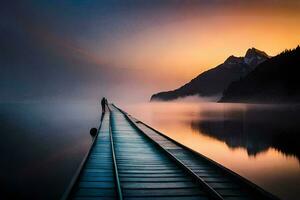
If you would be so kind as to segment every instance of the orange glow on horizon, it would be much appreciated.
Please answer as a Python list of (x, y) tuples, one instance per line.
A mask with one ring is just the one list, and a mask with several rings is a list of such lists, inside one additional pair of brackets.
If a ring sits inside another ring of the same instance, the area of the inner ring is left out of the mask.
[(294, 12), (278, 11), (271, 12), (260, 10), (248, 10), (234, 11), (227, 9), (214, 15), (210, 13), (189, 13), (167, 24), (159, 24), (139, 31), (125, 39), (116, 40), (114, 45), (108, 50), (107, 56), (113, 66), (125, 65), (133, 68), (142, 69), (147, 72), (159, 71), (164, 74), (171, 74), (180, 81), (184, 79), (188, 80), (196, 76), (200, 73), (220, 64), (230, 55), (243, 56), (248, 48), (254, 47), (264, 51), (273, 56), (286, 49), (293, 48), (300, 44), (300, 15)]

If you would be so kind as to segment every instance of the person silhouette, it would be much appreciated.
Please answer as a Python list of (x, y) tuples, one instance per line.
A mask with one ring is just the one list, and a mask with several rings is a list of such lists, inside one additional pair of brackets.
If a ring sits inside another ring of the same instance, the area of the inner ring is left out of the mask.
[(102, 111), (103, 114), (105, 111), (105, 105), (107, 101), (104, 97), (103, 97), (101, 101)]

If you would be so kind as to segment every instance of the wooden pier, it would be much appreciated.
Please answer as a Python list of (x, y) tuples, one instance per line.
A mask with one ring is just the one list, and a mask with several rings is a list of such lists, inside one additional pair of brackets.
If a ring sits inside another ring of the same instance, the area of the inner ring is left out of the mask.
[(277, 198), (239, 175), (204, 156), (180, 144), (156, 130), (131, 116), (114, 105), (109, 104), (104, 115), (102, 117), (101, 123), (90, 149), (84, 159), (62, 199), (90, 200), (103, 199), (103, 200), (112, 199), (152, 200), (161, 199), (199, 200), (206, 199), (244, 200), (253, 199), (277, 199)]

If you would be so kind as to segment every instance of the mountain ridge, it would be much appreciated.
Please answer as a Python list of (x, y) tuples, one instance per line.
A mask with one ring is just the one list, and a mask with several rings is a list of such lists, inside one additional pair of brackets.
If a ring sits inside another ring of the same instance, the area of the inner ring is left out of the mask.
[(152, 95), (150, 101), (157, 101), (161, 100), (164, 101), (174, 100), (178, 98), (183, 97), (194, 95), (198, 95), (203, 97), (207, 97), (221, 95), (225, 89), (231, 82), (239, 79), (247, 74), (251, 71), (259, 64), (270, 58), (266, 53), (255, 48), (249, 48), (244, 57), (237, 57), (233, 55), (229, 56), (223, 63), (200, 74), (189, 82), (178, 88), (174, 90), (166, 91), (157, 93)]
[(232, 82), (224, 92), (220, 102), (259, 102), (263, 103), (296, 102), (300, 102), (300, 81), (298, 75), (300, 64), (300, 46), (295, 47), (297, 48), (291, 50), (287, 50), (273, 57), (257, 66), (255, 69), (243, 78), (239, 80)]

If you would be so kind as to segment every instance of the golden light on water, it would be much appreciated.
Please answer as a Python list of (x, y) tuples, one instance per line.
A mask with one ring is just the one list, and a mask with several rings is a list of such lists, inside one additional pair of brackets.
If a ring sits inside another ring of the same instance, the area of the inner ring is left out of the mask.
[[(291, 194), (298, 190), (297, 185), (300, 179), (300, 175), (299, 160), (295, 156), (285, 154), (267, 144), (266, 148), (262, 148), (254, 154), (249, 153), (243, 145), (249, 145), (246, 147), (253, 150), (258, 147), (252, 147), (253, 141), (247, 138), (247, 134), (258, 134), (250, 131), (246, 134), (242, 133), (237, 133), (228, 134), (237, 139), (237, 144), (242, 146), (229, 147), (226, 142), (206, 134), (199, 129), (192, 128), (191, 122), (196, 121), (202, 121), (206, 120), (213, 121), (219, 119), (235, 116), (244, 116), (240, 114), (249, 109), (242, 104), (223, 104), (199, 102), (191, 102), (187, 103), (181, 102), (170, 102), (168, 103), (156, 103), (124, 106), (124, 109), (134, 116), (150, 125), (170, 137), (184, 145), (198, 152), (219, 163), (252, 181), (265, 189), (274, 193), (279, 196), (292, 198)], [(267, 135), (267, 132), (261, 132), (260, 134)], [(234, 110), (233, 114), (225, 114)], [(247, 127), (243, 125), (243, 130)], [(280, 185), (273, 183), (283, 183)]]

